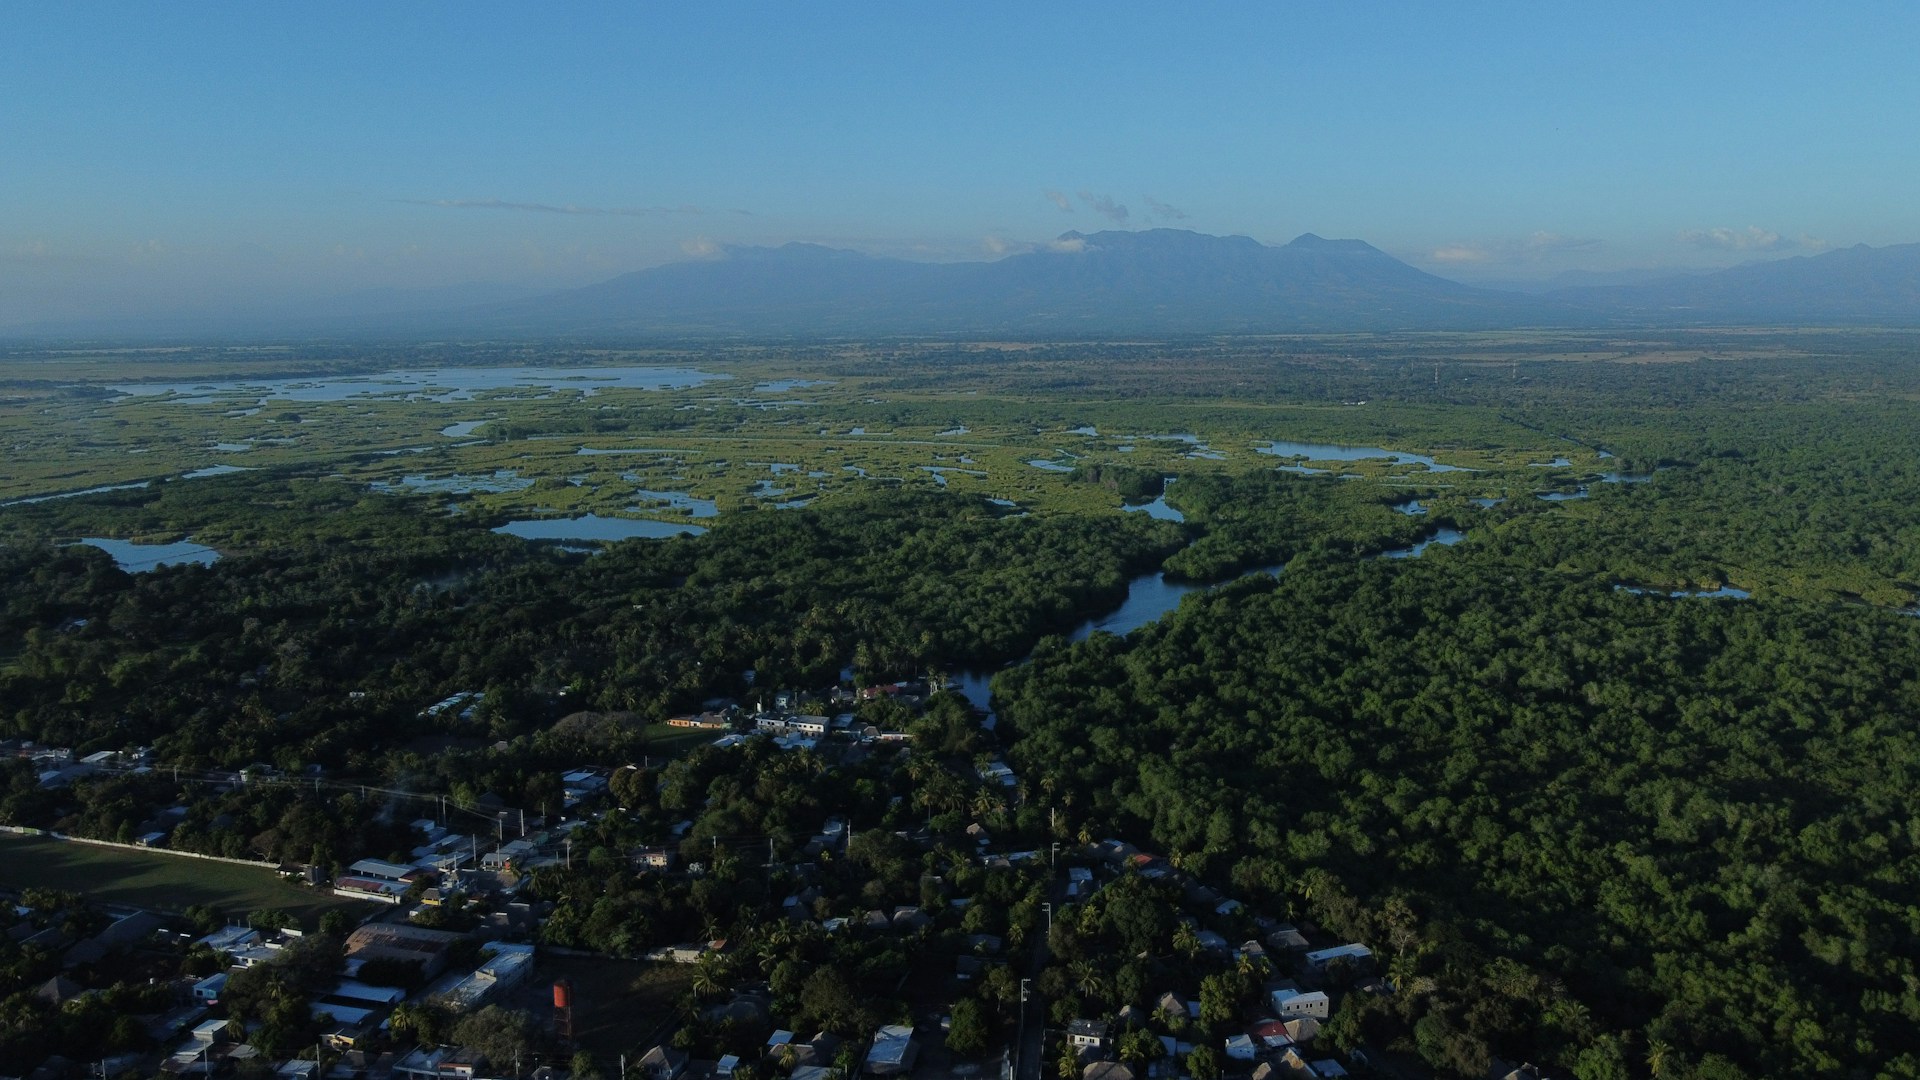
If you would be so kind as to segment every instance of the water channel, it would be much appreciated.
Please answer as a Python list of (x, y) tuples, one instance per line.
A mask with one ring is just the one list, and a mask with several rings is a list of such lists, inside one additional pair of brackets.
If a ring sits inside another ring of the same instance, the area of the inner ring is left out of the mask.
[[(1384, 459), (1394, 465), (1424, 464), (1430, 472), (1470, 472), (1475, 470), (1440, 463), (1428, 455), (1388, 450), (1384, 448), (1278, 440), (1255, 448), (1260, 453), (1284, 458), (1301, 459), (1307, 462), (1321, 462), (1332, 461), (1355, 462), (1372, 459)], [(1287, 471), (1301, 471), (1296, 467)]]
[(608, 518), (589, 514), (576, 517), (514, 520), (490, 530), (495, 533), (515, 536), (529, 540), (546, 540), (610, 542), (631, 539), (660, 539), (683, 535), (696, 536), (706, 531), (705, 527), (646, 519)]
[[(1169, 578), (1163, 571), (1137, 576), (1130, 581), (1126, 598), (1118, 607), (1107, 613), (1084, 620), (1066, 635), (1071, 642), (1081, 642), (1101, 631), (1123, 636), (1141, 628), (1174, 610), (1188, 593), (1216, 587), (1226, 582), (1199, 583)], [(990, 707), (990, 680), (1000, 669), (964, 669), (953, 676), (957, 688), (970, 703), (987, 714), (985, 726), (992, 729), (996, 721)], [(1462, 542), (1467, 536), (1461, 530), (1443, 526), (1412, 546), (1381, 553), (1378, 557), (1388, 559), (1418, 558), (1432, 545), (1450, 546)], [(1244, 572), (1229, 581), (1260, 575), (1277, 576), (1284, 568), (1279, 566), (1266, 566)], [(1007, 666), (1017, 666), (1030, 660), (1029, 655)]]
[(113, 391), (135, 397), (167, 397), (179, 403), (210, 404), (219, 399), (245, 395), (263, 403), (270, 400), (301, 402), (328, 402), (360, 397), (387, 397), (407, 400), (462, 401), (493, 391), (530, 391), (550, 394), (573, 389), (592, 397), (598, 390), (620, 388), (647, 390), (683, 389), (730, 377), (687, 368), (629, 366), (584, 368), (520, 367), (419, 369), (344, 376), (129, 383), (112, 386)]
[(220, 558), (220, 553), (206, 546), (186, 541), (174, 543), (146, 544), (124, 540), (96, 537), (83, 537), (80, 543), (106, 551), (123, 571), (137, 573), (151, 571), (161, 566), (185, 564), (210, 565)]

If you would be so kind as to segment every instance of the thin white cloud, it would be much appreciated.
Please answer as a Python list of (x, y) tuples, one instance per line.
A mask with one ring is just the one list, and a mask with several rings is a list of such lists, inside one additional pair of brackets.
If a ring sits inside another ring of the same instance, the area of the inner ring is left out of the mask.
[[(474, 209), (512, 211), (573, 216), (621, 216), (642, 217), (668, 215), (697, 215), (709, 212), (706, 208), (694, 205), (633, 207), (602, 207), (567, 204), (563, 205), (493, 199), (397, 199), (399, 203), (450, 209)], [(724, 212), (745, 216), (753, 216), (749, 210), (730, 209)]]
[(1074, 212), (1074, 207), (1069, 197), (1063, 192), (1049, 189), (1043, 192), (1044, 196), (1060, 210), (1069, 213)]
[(1526, 250), (1542, 254), (1547, 253), (1586, 249), (1600, 246), (1603, 242), (1597, 238), (1572, 237), (1545, 231), (1534, 231), (1521, 243)]
[(692, 257), (700, 259), (712, 259), (720, 257), (724, 254), (723, 246), (712, 239), (704, 236), (689, 238), (680, 242), (680, 247), (683, 252)]
[(1086, 250), (1086, 241), (1078, 236), (1060, 238), (1036, 243), (1027, 241), (1010, 240), (997, 235), (986, 235), (981, 242), (982, 250), (994, 257), (1040, 252), (1059, 253), (1077, 253)]
[(1142, 195), (1143, 200), (1149, 208), (1148, 216), (1161, 221), (1178, 221), (1185, 220), (1189, 217), (1187, 213), (1174, 206), (1159, 201), (1150, 196)]
[(1800, 246), (1799, 242), (1773, 231), (1750, 225), (1743, 229), (1723, 227), (1685, 230), (1678, 234), (1679, 241), (1690, 246), (1711, 250), (1734, 251), (1764, 251), (1789, 249)]
[(1509, 264), (1527, 264), (1546, 261), (1565, 253), (1601, 247), (1602, 241), (1596, 238), (1573, 237), (1547, 231), (1535, 231), (1523, 237), (1459, 242), (1444, 245), (1429, 252), (1427, 258), (1432, 262), (1455, 265), (1488, 263)]
[(1079, 199), (1086, 205), (1097, 213), (1118, 224), (1124, 224), (1129, 218), (1130, 214), (1127, 206), (1117, 203), (1110, 195), (1093, 193), (1083, 189), (1078, 192)]

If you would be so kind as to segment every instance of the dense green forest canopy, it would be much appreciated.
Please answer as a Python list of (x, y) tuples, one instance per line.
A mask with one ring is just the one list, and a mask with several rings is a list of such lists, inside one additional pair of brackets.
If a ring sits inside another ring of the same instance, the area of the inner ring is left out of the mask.
[[(1297, 558), (1283, 575), (1205, 594), (1128, 642), (1101, 635), (1070, 649), (1047, 650), (997, 681), (1003, 724), (1015, 732), (1015, 764), (1089, 798), (1084, 818), (1150, 839), (1184, 865), (1227, 878), (1264, 902), (1294, 902), (1338, 932), (1379, 940), (1384, 903), (1401, 897), (1425, 922), (1393, 959), (1405, 980), (1431, 975), (1433, 992), (1396, 1003), (1427, 1022), (1421, 1037), (1463, 1062), (1497, 1051), (1560, 1059), (1619, 1036), (1628, 1050), (1657, 1041), (1769, 1073), (1783, 1053), (1809, 1074), (1844, 1062), (1912, 1055), (1920, 874), (1920, 620), (1863, 608), (1641, 596), (1586, 575), (1541, 573), (1502, 551), (1467, 545), (1410, 561)], [(1526, 990), (1493, 986), (1496, 959), (1522, 965)], [(1545, 987), (1557, 986), (1589, 1011), (1572, 1024)]]
[[(1920, 620), (1910, 616), (1920, 584), (1920, 372), (1905, 334), (1694, 334), (1618, 340), (1464, 336), (999, 347), (916, 343), (650, 354), (644, 360), (822, 379), (814, 404), (565, 399), (499, 403), (501, 440), (422, 459), (444, 468), (553, 470), (522, 493), (452, 497), (375, 492), (400, 404), (238, 421), (334, 443), (264, 455), (256, 471), (0, 508), (0, 732), (84, 751), (146, 742), (183, 768), (271, 763), (541, 806), (556, 767), (646, 755), (649, 723), (712, 698), (831, 683), (850, 664), (864, 679), (1031, 659), (995, 680), (1003, 741), (1022, 777), (1090, 836), (1121, 834), (1246, 897), (1375, 945), (1397, 993), (1354, 996), (1337, 1037), (1411, 1052), (1442, 1072), (1471, 1076), (1495, 1055), (1549, 1062), (1583, 1077), (1635, 1075), (1919, 1075), (1920, 857)], [(528, 506), (564, 511), (669, 473), (717, 486), (773, 461), (830, 475), (811, 507), (774, 512), (735, 492), (705, 535), (572, 551), (488, 531)], [(302, 800), (245, 793), (195, 810), (185, 837), (211, 850), (289, 855), (401, 843), (340, 801), (335, 822)], [(110, 405), (54, 379), (18, 382), (7, 433), (52, 462), (78, 437), (27, 416), (87, 417), (81, 455), (110, 442), (116, 420), (179, 436), (188, 414)], [(115, 835), (138, 821), (140, 782), (99, 783), (62, 800), (11, 771), (0, 815)], [(1058, 636), (1117, 605), (1142, 573), (1209, 583), (1280, 564), (1285, 570), (1194, 592), (1175, 614), (1127, 638)], [(582, 434), (677, 440), (672, 465), (622, 464), (639, 479), (568, 481)], [(222, 552), (219, 562), (128, 575), (79, 537), (193, 539)], [(1374, 460), (1279, 472), (1265, 440), (1352, 442), (1446, 459), (1451, 469)], [(582, 907), (621, 903), (679, 931), (692, 910), (655, 896), (553, 881)], [(487, 693), (471, 720), (422, 710), (466, 690)], [(1184, 523), (1119, 511), (1158, 489)], [(893, 452), (900, 475), (831, 487)], [(1753, 593), (1740, 601), (1661, 595), (1725, 585)], [(1385, 560), (1444, 529), (1461, 543)], [(346, 355), (310, 358), (317, 374), (353, 367)], [(463, 419), (430, 403), (416, 428)], [(850, 445), (846, 433), (870, 425), (889, 441)], [(944, 491), (918, 461), (950, 469)]]
[(905, 494), (846, 502), (816, 513), (751, 513), (700, 538), (625, 544), (591, 556), (493, 534), (481, 526), (432, 514), (402, 498), (356, 492), (338, 483), (244, 476), (16, 508), (12, 517), (53, 531), (77, 514), (102, 531), (187, 530), (230, 551), (220, 562), (127, 575), (94, 548), (15, 543), (0, 549), (9, 590), (0, 629), (10, 661), (0, 679), (9, 733), (89, 750), (150, 741), (182, 764), (343, 763), (390, 735), (421, 732), (417, 711), (452, 692), (489, 690), (501, 738), (576, 708), (633, 709), (653, 719), (750, 686), (826, 685), (850, 662), (876, 676), (1016, 657), (1036, 640), (1124, 597), (1128, 578), (1154, 566), (1185, 541), (1179, 526), (1140, 518), (1018, 517), (977, 499)]

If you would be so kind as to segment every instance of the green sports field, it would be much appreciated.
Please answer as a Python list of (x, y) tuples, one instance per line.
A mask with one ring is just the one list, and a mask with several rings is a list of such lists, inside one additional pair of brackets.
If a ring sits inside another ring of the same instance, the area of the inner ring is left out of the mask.
[(313, 927), (322, 911), (338, 907), (363, 908), (367, 905), (284, 881), (271, 870), (189, 858), (101, 847), (32, 836), (0, 835), (0, 889), (48, 888), (78, 892), (94, 900), (158, 910), (179, 910), (197, 904), (240, 915), (262, 908), (278, 908), (294, 914), (304, 926)]

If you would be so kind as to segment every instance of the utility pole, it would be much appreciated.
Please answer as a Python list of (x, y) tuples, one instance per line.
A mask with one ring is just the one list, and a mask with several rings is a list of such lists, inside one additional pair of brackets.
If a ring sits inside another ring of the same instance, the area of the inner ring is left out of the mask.
[(1024, 1049), (1024, 1032), (1028, 1010), (1030, 978), (1021, 978), (1019, 989), (1020, 1014), (1019, 1023), (1019, 1030), (1014, 1049), (1014, 1072), (1015, 1080), (1019, 1080)]

